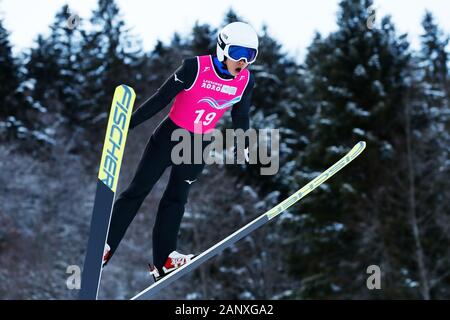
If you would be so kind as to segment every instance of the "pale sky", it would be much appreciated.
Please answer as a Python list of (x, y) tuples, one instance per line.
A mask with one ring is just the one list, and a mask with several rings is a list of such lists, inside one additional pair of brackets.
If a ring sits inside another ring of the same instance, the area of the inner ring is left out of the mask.
[[(167, 42), (175, 31), (185, 34), (189, 32), (196, 21), (209, 24), (215, 27), (219, 26), (227, 9), (232, 8), (259, 31), (264, 22), (268, 25), (269, 33), (282, 44), (287, 52), (298, 57), (304, 56), (316, 30), (324, 35), (336, 29), (336, 15), (339, 0), (283, 0), (271, 1), (263, 0), (257, 1), (225, 0), (218, 1), (198, 0), (187, 1), (179, 0), (154, 1), (134, 0), (116, 0), (127, 24), (142, 41), (146, 51), (151, 50), (158, 39)], [(0, 0), (0, 16), (4, 21), (4, 25), (11, 34), (10, 40), (14, 46), (14, 53), (31, 47), (38, 34), (47, 33), (57, 11), (66, 3), (83, 18), (88, 19), (92, 10), (97, 6), (97, 0)], [(432, 11), (441, 28), (450, 34), (450, 0), (374, 0), (378, 18), (387, 14), (391, 14), (398, 31), (407, 32), (414, 48), (419, 44), (419, 36), (422, 31), (420, 23), (426, 9)]]

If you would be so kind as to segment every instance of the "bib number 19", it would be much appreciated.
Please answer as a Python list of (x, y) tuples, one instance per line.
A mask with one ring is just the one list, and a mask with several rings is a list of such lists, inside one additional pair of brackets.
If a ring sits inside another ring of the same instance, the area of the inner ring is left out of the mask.
[[(202, 125), (204, 125), (206, 126), (210, 124), (216, 116), (216, 113), (214, 112), (210, 112), (212, 113), (208, 113), (204, 118), (206, 120), (202, 121)], [(205, 110), (198, 110), (194, 112), (197, 114), (198, 114), (196, 120), (193, 122), (196, 124), (200, 123), (200, 122), (202, 119), (205, 112)]]

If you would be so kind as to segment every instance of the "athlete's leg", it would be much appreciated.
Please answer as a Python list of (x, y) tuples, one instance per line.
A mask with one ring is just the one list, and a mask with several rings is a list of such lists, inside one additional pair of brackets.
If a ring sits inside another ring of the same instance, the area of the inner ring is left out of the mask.
[(151, 137), (144, 151), (133, 179), (129, 186), (119, 196), (115, 202), (112, 214), (107, 243), (111, 247), (110, 256), (115, 252), (127, 229), (137, 213), (144, 200), (163, 173), (166, 168), (171, 164), (170, 158), (171, 148), (170, 136), (172, 128), (165, 120), (155, 131)]
[(204, 168), (204, 164), (181, 164), (172, 166), (169, 182), (162, 198), (160, 202), (153, 230), (153, 263), (160, 270), (168, 256), (172, 251), (176, 250), (178, 233), (187, 200), (190, 187), (195, 181)]

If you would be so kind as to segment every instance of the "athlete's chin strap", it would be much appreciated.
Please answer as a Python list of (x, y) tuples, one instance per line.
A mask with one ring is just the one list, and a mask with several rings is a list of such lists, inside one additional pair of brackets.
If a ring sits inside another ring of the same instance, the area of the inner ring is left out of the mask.
[(215, 65), (220, 72), (226, 75), (232, 76), (232, 75), (227, 69), (225, 62), (224, 62), (225, 60), (222, 62), (219, 61), (217, 57), (218, 56), (214, 56), (213, 60)]

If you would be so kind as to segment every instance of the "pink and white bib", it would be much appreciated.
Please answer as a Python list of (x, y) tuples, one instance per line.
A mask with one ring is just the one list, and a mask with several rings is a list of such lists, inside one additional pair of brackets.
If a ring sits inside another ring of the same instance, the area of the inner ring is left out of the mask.
[(249, 81), (250, 74), (247, 69), (242, 70), (234, 79), (224, 79), (219, 77), (216, 72), (213, 65), (212, 57), (209, 55), (205, 56), (198, 56), (198, 69), (196, 79), (191, 87), (179, 93), (176, 97), (169, 114), (170, 119), (177, 125), (194, 133), (207, 133), (213, 130), (220, 119), (226, 111), (233, 105), (240, 101), (243, 93)]

